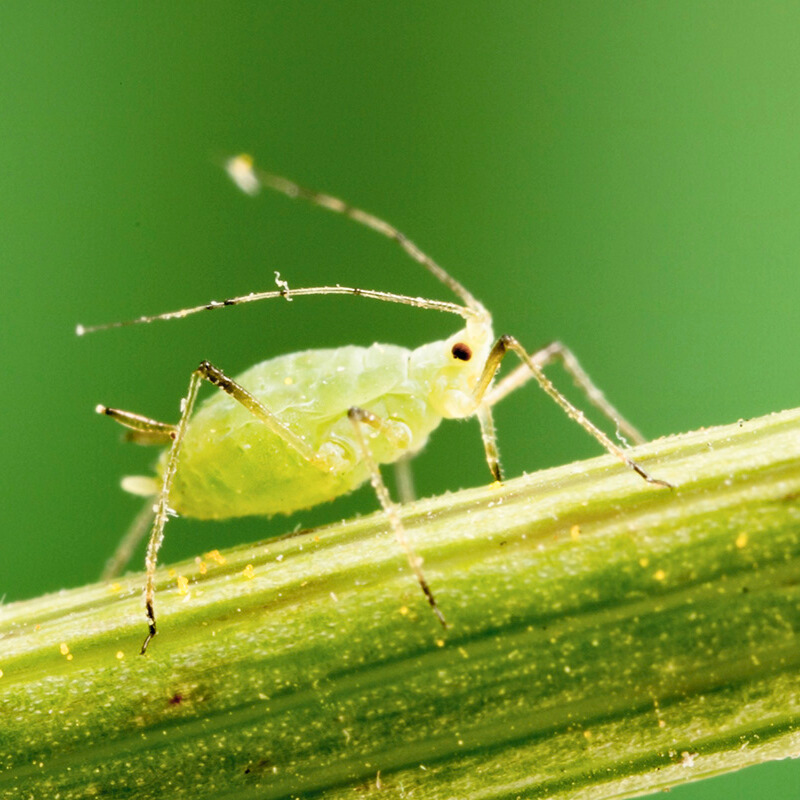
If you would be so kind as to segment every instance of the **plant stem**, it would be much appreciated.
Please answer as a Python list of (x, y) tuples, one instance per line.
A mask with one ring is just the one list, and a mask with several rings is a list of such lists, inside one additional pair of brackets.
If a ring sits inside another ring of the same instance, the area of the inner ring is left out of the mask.
[(159, 572), (157, 604), (161, 632), (143, 658), (137, 653), (145, 632), (140, 575), (0, 607), (0, 798), (203, 798), (247, 800), (296, 797), (347, 800), (381, 788), (381, 797), (438, 799), (612, 798), (633, 796), (800, 751), (800, 409), (755, 420), (656, 441), (633, 451), (652, 475), (678, 485), (674, 491), (650, 485), (607, 456), (506, 482), (416, 503), (402, 515), (451, 628), (439, 628), (381, 514), (253, 546), (241, 547)]

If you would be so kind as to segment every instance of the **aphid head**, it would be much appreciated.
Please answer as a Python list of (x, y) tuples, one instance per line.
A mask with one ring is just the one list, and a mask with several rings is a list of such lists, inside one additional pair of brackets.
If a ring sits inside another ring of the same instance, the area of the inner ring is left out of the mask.
[(474, 390), (481, 376), (494, 339), (490, 317), (477, 314), (468, 318), (466, 326), (445, 340), (430, 343), (418, 348), (412, 356), (412, 369), (415, 376), (427, 383), (429, 401), (438, 414), (446, 418), (461, 418), (470, 416), (475, 413)]

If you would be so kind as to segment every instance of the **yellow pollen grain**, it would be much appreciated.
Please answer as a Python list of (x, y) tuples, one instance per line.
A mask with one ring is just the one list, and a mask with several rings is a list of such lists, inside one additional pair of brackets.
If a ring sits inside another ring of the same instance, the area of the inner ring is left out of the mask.
[(226, 561), (225, 557), (216, 549), (215, 549), (205, 554), (204, 558), (214, 562), (219, 565), (224, 565)]
[(195, 557), (195, 563), (197, 564), (199, 573), (203, 575), (207, 574), (208, 569), (206, 563), (199, 557)]
[(124, 658), (124, 654), (123, 651), (119, 650), (121, 651), (117, 651), (115, 655), (118, 660), (122, 660)]
[(122, 589), (122, 585), (118, 582), (113, 582), (108, 587), (111, 592), (114, 593), (120, 592)]
[(748, 541), (748, 536), (746, 532), (741, 532), (737, 537), (735, 543), (737, 548), (742, 549), (747, 545)]
[(580, 526), (576, 524), (570, 528), (570, 536), (573, 541), (577, 541), (579, 539), (581, 532)]
[(409, 608), (405, 606), (401, 606), (398, 612), (402, 615), (408, 615), (409, 611)]
[(177, 586), (179, 594), (183, 596), (188, 595), (189, 591), (188, 589), (189, 581), (187, 577), (178, 575), (177, 578)]
[(174, 568), (170, 568), (168, 572), (168, 575), (173, 578), (177, 577), (177, 572)]
[(284, 384), (288, 386), (293, 385), (294, 381), (292, 377), (288, 376), (284, 378)]
[(663, 581), (666, 577), (666, 572), (662, 569), (658, 569), (653, 575), (654, 578), (659, 581)]
[(591, 740), (592, 736), (592, 732), (589, 730), (584, 730), (583, 733), (584, 738), (588, 740)]
[(62, 642), (60, 645), (59, 650), (60, 648), (60, 653), (65, 656), (69, 655), (69, 648), (67, 644), (68, 643)]
[(645, 557), (642, 557), (639, 561), (639, 563), (642, 568), (646, 568), (649, 564), (649, 559)]
[(252, 564), (247, 564), (241, 573), (246, 580), (250, 580), (254, 579), (254, 569)]
[(440, 648), (445, 646), (445, 641), (441, 639), (437, 639), (436, 641), (436, 645)]

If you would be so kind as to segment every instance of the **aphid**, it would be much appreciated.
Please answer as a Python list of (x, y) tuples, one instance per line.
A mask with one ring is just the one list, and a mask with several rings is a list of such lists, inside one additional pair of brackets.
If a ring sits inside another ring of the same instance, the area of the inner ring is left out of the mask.
[[(397, 508), (381, 477), (378, 465), (402, 462), (419, 451), (443, 418), (478, 417), (487, 462), (494, 481), (502, 481), (491, 407), (532, 378), (574, 420), (610, 452), (649, 483), (670, 487), (669, 483), (652, 477), (556, 389), (542, 369), (558, 359), (590, 401), (636, 444), (645, 440), (616, 410), (586, 375), (569, 349), (557, 341), (531, 355), (511, 336), (494, 337), (491, 315), (467, 289), (393, 226), (332, 196), (304, 189), (290, 180), (254, 169), (251, 158), (242, 154), (227, 162), (227, 171), (239, 188), (252, 195), (263, 186), (346, 216), (396, 241), (407, 253), (450, 290), (460, 303), (343, 286), (292, 288), (276, 274), (279, 289), (128, 321), (77, 329), (78, 334), (139, 323), (182, 318), (194, 313), (275, 298), (293, 299), (311, 295), (348, 295), (455, 314), (465, 320), (462, 328), (444, 340), (432, 342), (412, 350), (389, 344), (303, 351), (268, 359), (233, 379), (205, 360), (192, 373), (176, 426), (118, 409), (98, 406), (96, 410), (130, 429), (130, 439), (165, 446), (155, 477), (125, 478), (124, 489), (154, 498), (155, 504), (140, 516), (114, 557), (116, 565), (122, 564), (153, 518), (146, 558), (145, 602), (148, 630), (141, 653), (156, 634), (154, 599), (157, 556), (168, 518), (175, 514), (204, 519), (285, 513), (307, 508), (349, 492), (369, 479), (428, 602), (442, 624), (447, 625), (403, 527)], [(495, 386), (493, 380), (503, 358), (510, 351), (523, 363)], [(195, 409), (196, 396), (204, 380), (221, 390)]]

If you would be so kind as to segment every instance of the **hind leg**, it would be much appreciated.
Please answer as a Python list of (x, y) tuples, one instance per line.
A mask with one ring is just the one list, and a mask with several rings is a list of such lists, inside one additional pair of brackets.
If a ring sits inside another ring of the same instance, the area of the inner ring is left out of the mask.
[[(176, 430), (174, 425), (158, 421), (135, 413), (99, 405), (95, 409), (97, 413), (107, 416), (129, 430), (125, 438), (138, 444), (163, 446), (172, 442), (171, 437)], [(109, 580), (119, 575), (128, 563), (135, 548), (148, 532), (153, 515), (153, 499), (158, 491), (146, 492), (138, 489), (132, 493), (149, 497), (148, 502), (136, 516), (111, 557), (106, 563), (100, 579), (104, 581)], [(126, 478), (123, 484), (127, 481), (131, 485), (144, 486), (151, 478)]]
[[(181, 416), (179, 422), (169, 434), (171, 445), (154, 509), (154, 518), (146, 553), (146, 572), (145, 605), (148, 624), (148, 634), (143, 643), (141, 653), (145, 653), (150, 642), (157, 632), (154, 605), (157, 554), (163, 541), (166, 522), (175, 513), (168, 504), (173, 480), (179, 465), (181, 448), (201, 383), (207, 381), (232, 397), (311, 463), (318, 465), (320, 469), (329, 469), (328, 465), (323, 458), (312, 451), (305, 442), (284, 425), (273, 413), (249, 392), (207, 361), (203, 361), (191, 375), (187, 394), (181, 404)], [(128, 423), (134, 415), (128, 415)]]
[(112, 555), (106, 563), (100, 579), (105, 582), (119, 576), (129, 562), (134, 551), (138, 545), (145, 537), (150, 529), (154, 514), (154, 497), (149, 497), (144, 506), (136, 516)]

